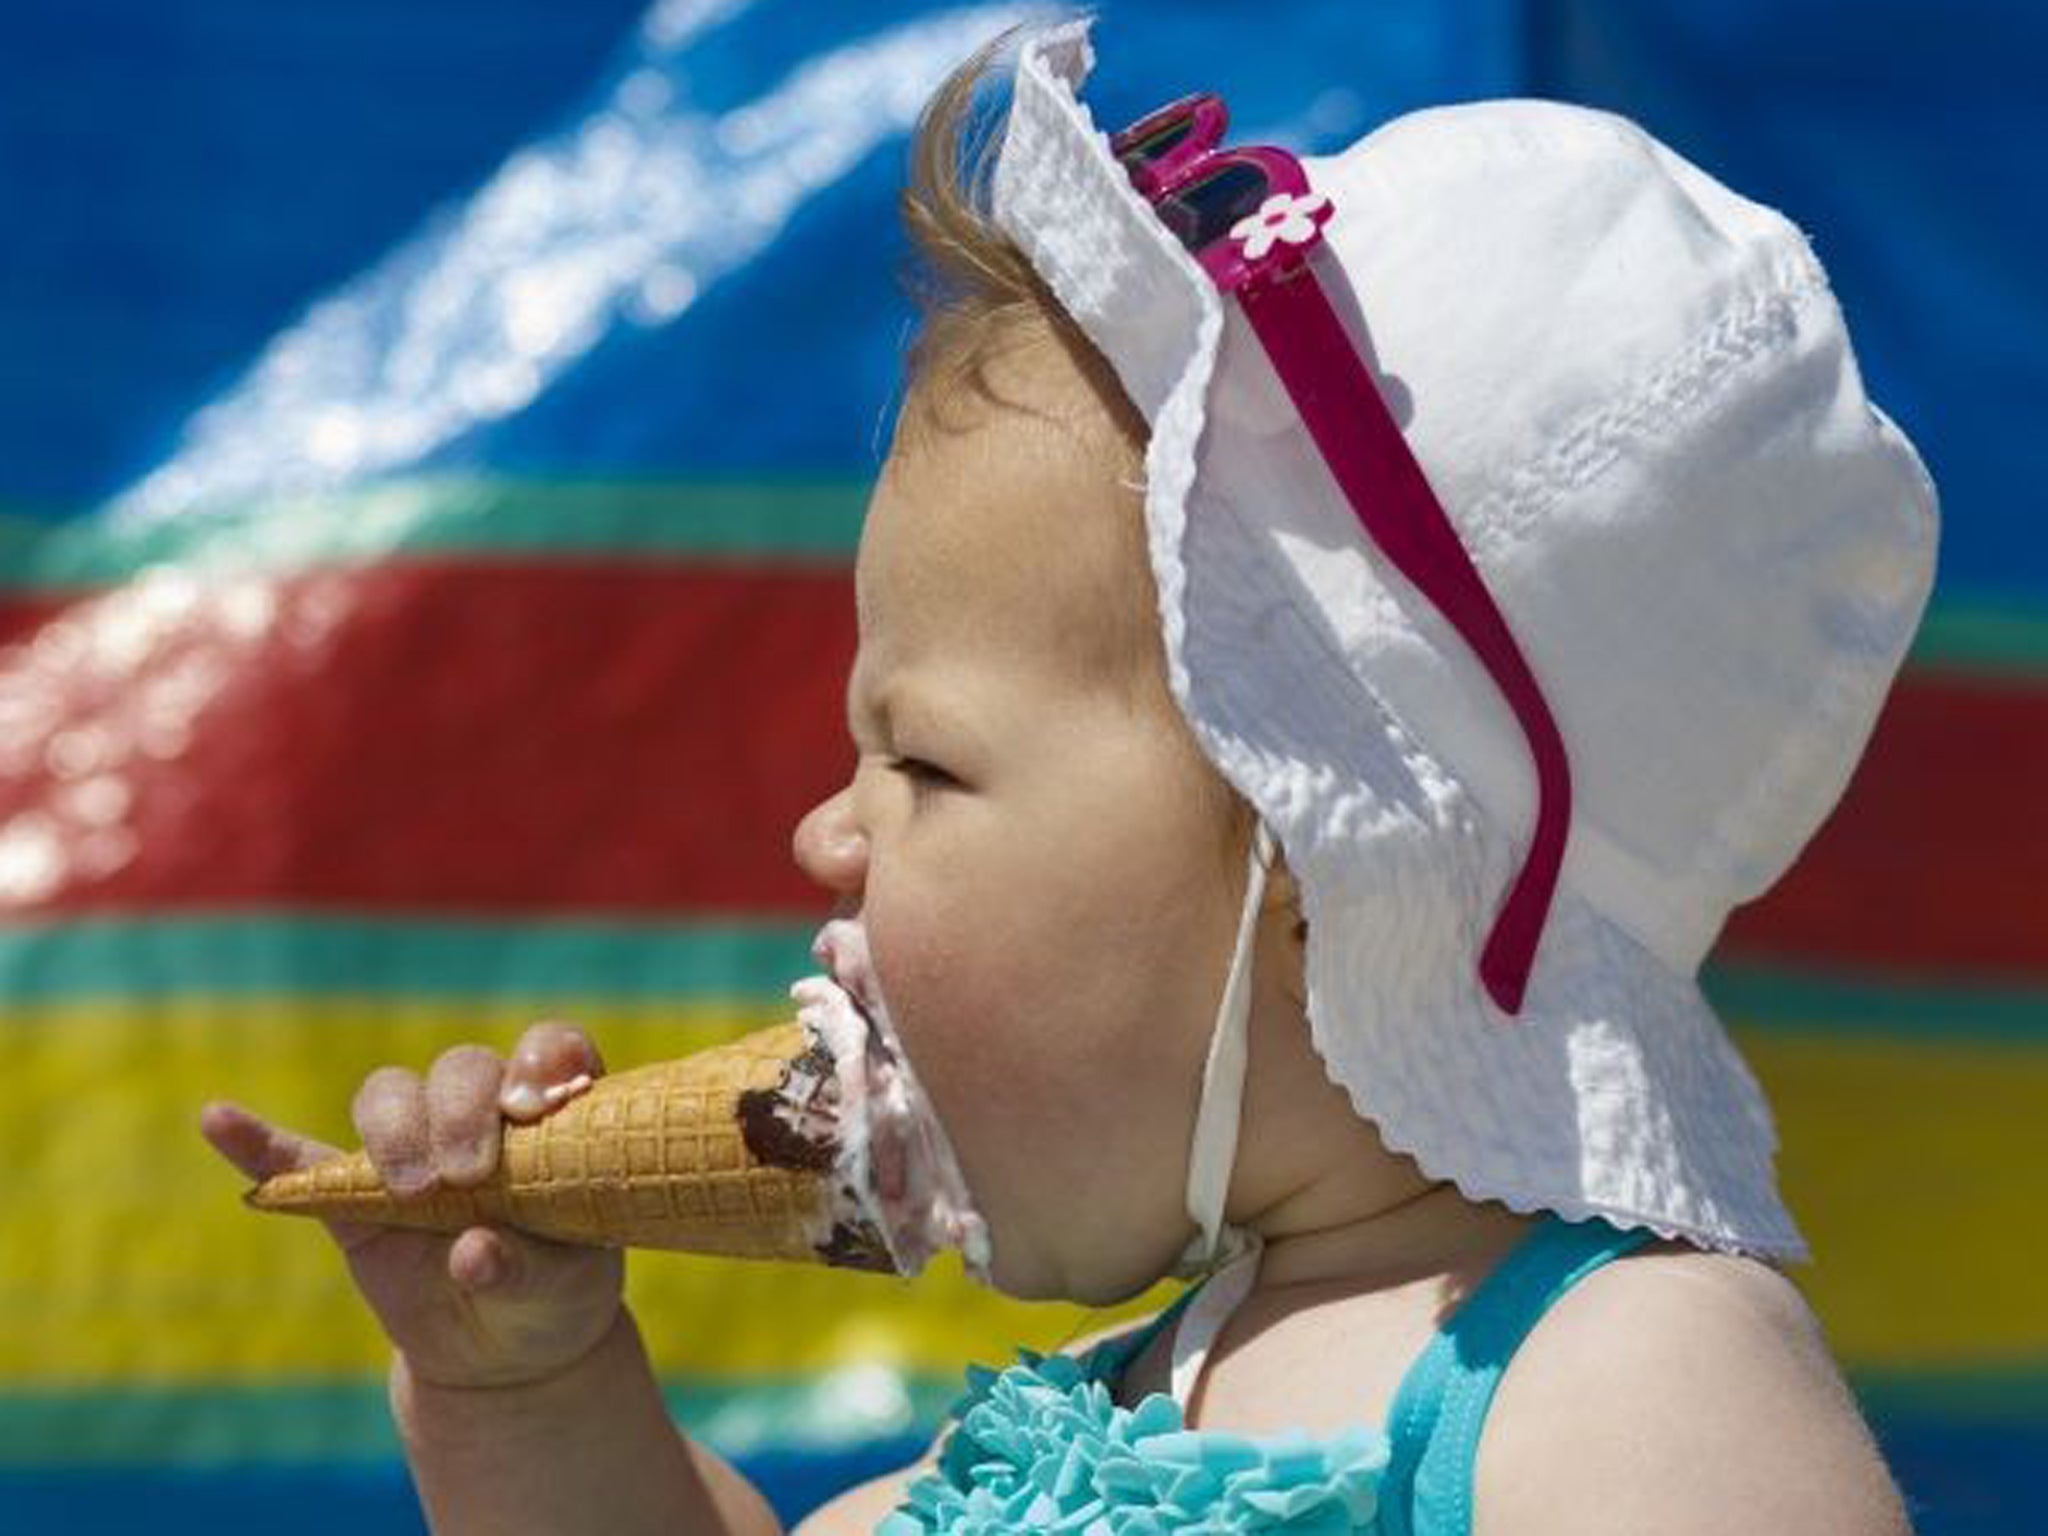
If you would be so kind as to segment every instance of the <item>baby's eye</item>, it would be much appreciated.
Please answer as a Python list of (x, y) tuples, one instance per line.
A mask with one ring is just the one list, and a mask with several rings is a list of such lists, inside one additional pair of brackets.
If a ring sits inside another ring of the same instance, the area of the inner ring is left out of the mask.
[(919, 790), (957, 784), (957, 780), (944, 770), (924, 760), (912, 757), (897, 757), (888, 765), (894, 770), (903, 774), (912, 781), (914, 787)]

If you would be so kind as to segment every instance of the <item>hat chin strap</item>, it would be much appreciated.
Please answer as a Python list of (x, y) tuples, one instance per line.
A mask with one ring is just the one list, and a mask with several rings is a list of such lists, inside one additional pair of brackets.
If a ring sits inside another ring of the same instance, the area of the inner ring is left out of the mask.
[(1189, 1166), (1186, 1206), (1199, 1231), (1183, 1253), (1175, 1273), (1183, 1277), (1200, 1274), (1258, 1249), (1257, 1235), (1224, 1222), (1224, 1208), (1238, 1141), (1248, 1049), (1248, 1024), (1251, 997), (1250, 962), (1268, 874), (1275, 852), (1275, 842), (1265, 822), (1259, 821), (1249, 854), (1246, 891), (1231, 961), (1206, 1062)]

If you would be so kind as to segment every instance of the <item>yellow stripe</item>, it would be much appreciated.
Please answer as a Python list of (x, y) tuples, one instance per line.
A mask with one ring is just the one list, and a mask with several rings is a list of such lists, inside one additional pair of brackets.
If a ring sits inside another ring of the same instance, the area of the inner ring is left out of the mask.
[(2048, 1216), (2048, 1047), (2018, 1043), (1883, 1039), (1798, 1034), (1776, 1025), (1767, 1033), (1738, 1032), (1738, 1041), (1777, 1109), (1781, 1136), (1780, 1171), (1784, 1192), (1813, 1249), (1815, 1262), (1792, 1273), (1825, 1325), (1837, 1354), (1858, 1369), (1952, 1369), (2030, 1361), (2048, 1365), (2048, 1305), (2043, 1305)]
[[(364, 1074), (385, 1061), (422, 1068), (451, 1043), (477, 1039), (506, 1050), (531, 1015), (508, 1008), (424, 1000), (184, 999), (153, 1005), (58, 1005), (0, 1014), (13, 1083), (0, 1124), (7, 1189), (0, 1226), (0, 1384), (17, 1386), (260, 1381), (379, 1372), (387, 1352), (325, 1238), (312, 1224), (252, 1214), (239, 1203), (242, 1182), (197, 1136), (196, 1114), (206, 1098), (231, 1097), (329, 1141), (352, 1142), (346, 1104)], [(1796, 1271), (1845, 1363), (1856, 1369), (1950, 1369), (2048, 1357), (2048, 1320), (2034, 1255), (2042, 1222), (2048, 1048), (2018, 1044), (1944, 1044), (1797, 1032), (1781, 1025), (1739, 1038), (1778, 1109), (1787, 1195), (1816, 1249), (1817, 1265)], [(1171, 1286), (1111, 1313), (1009, 1302), (972, 1285), (949, 1263), (918, 1281), (642, 1253), (633, 1257), (629, 1291), (663, 1372), (711, 1379), (799, 1375), (879, 1359), (912, 1373), (948, 1375), (967, 1359), (1004, 1359), (1014, 1344), (1050, 1347), (1080, 1331), (1160, 1304)], [(786, 1004), (753, 1001), (724, 1006), (615, 1005), (580, 1016), (616, 1068), (693, 1051), (786, 1015)]]
[[(0, 1165), (9, 1170), (0, 1231), (0, 1386), (267, 1380), (380, 1372), (389, 1352), (323, 1233), (313, 1223), (255, 1214), (239, 1203), (245, 1182), (196, 1132), (197, 1110), (208, 1098), (233, 1098), (282, 1123), (337, 1144), (356, 1144), (346, 1109), (357, 1084), (375, 1066), (392, 1061), (423, 1070), (443, 1048), (474, 1039), (508, 1051), (531, 1012), (435, 1000), (181, 998), (154, 1005), (70, 1005), (0, 1013), (0, 1034), (14, 1078), (0, 1120)], [(641, 1253), (629, 1263), (629, 1293), (662, 1371), (709, 1378), (801, 1375), (873, 1359), (940, 1375), (1020, 1343), (1052, 1347), (1096, 1316), (1068, 1306), (1030, 1307), (991, 1295), (943, 1263), (915, 1283), (853, 1273)], [(614, 1069), (696, 1051), (788, 1015), (786, 1004), (753, 1001), (724, 1006), (616, 1005), (578, 1015)]]

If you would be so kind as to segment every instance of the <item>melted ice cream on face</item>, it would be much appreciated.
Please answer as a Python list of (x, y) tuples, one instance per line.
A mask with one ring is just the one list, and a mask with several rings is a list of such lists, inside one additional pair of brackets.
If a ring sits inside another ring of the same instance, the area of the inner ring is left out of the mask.
[(813, 955), (830, 974), (803, 979), (791, 987), (801, 1023), (830, 1053), (838, 1079), (836, 1185), (846, 1218), (879, 1231), (900, 1274), (916, 1275), (937, 1252), (958, 1248), (970, 1273), (985, 1283), (989, 1280), (990, 1243), (985, 1222), (974, 1208), (949, 1141), (896, 1036), (873, 969), (864, 928), (855, 920), (840, 919), (827, 924), (813, 944)]

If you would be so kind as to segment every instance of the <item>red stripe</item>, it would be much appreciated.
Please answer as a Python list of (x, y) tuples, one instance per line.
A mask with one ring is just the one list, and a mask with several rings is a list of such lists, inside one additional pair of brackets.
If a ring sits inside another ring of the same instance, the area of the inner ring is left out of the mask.
[[(381, 566), (294, 578), (256, 589), (276, 605), (262, 636), (237, 638), (232, 597), (189, 605), (144, 578), (89, 601), (0, 604), (0, 914), (43, 915), (92, 911), (278, 905), (449, 912), (817, 914), (827, 903), (788, 859), (794, 821), (850, 767), (840, 698), (855, 639), (846, 569), (738, 569), (625, 562), (504, 563), (471, 561)], [(2048, 978), (2048, 688), (1915, 672), (1896, 690), (1846, 798), (1780, 886), (1731, 920), (1722, 953), (1897, 970)]]
[(2048, 979), (2048, 688), (2026, 683), (1909, 672), (1890, 699), (1843, 801), (1779, 886), (1732, 916), (1719, 951), (1731, 956), (1842, 964), (1892, 974), (1962, 972), (1993, 980)]
[[(29, 642), (0, 652), (0, 911), (25, 915), (273, 904), (446, 911), (818, 911), (830, 902), (791, 865), (792, 823), (851, 767), (840, 699), (856, 636), (848, 570), (678, 568), (621, 563), (383, 565), (261, 584), (239, 600), (274, 601), (274, 615), (259, 638), (237, 638), (233, 595), (178, 608), (177, 592), (139, 581), (67, 607), (17, 603), (0, 612), (0, 637)], [(132, 658), (125, 649), (155, 614), (163, 632)]]

